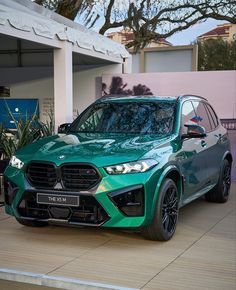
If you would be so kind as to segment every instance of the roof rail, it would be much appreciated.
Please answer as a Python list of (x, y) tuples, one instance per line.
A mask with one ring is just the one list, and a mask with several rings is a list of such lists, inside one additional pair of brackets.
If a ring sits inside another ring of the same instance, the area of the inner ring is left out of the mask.
[(180, 98), (190, 97), (194, 97), (202, 99), (208, 101), (207, 99), (201, 96), (196, 95), (192, 94), (183, 94), (185, 95), (181, 95), (177, 98), (179, 99)]

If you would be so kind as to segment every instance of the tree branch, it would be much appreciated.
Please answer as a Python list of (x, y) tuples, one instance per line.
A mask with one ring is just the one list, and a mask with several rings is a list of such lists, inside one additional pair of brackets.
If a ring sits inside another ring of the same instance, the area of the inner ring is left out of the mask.
[[(104, 17), (104, 21), (99, 30), (99, 34), (105, 34), (106, 31), (112, 28), (120, 28), (124, 27), (133, 31), (135, 39), (126, 46), (128, 47), (135, 47), (135, 49), (143, 48), (151, 41), (160, 38), (165, 38), (170, 36), (179, 31), (182, 31), (199, 22), (211, 18), (218, 20), (224, 20), (236, 25), (236, 11), (235, 0), (174, 0), (170, 1), (156, 0), (138, 0), (134, 1), (98, 0), (35, 0), (36, 3), (43, 5), (72, 20), (78, 15), (83, 13), (84, 21), (87, 27), (94, 27), (98, 21), (99, 18)], [(105, 8), (102, 16), (101, 7)]]

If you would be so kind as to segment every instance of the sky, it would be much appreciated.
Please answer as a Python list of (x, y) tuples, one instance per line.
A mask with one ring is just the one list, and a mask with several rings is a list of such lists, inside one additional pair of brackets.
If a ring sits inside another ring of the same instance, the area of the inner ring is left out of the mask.
[(177, 33), (166, 39), (174, 45), (186, 45), (190, 44), (199, 36), (211, 30), (216, 27), (216, 26), (227, 22), (223, 21), (218, 21), (213, 19), (209, 19), (202, 23), (196, 24), (188, 29), (184, 31)]

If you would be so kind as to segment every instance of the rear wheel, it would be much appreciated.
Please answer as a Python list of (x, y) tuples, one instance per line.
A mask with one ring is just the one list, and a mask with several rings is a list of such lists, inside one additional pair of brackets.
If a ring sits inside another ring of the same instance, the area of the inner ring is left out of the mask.
[(34, 220), (28, 220), (17, 218), (15, 219), (21, 224), (25, 226), (36, 227), (43, 227), (48, 225), (48, 223), (46, 222)]
[(160, 189), (159, 194), (158, 203), (157, 201), (154, 217), (152, 223), (142, 229), (143, 236), (148, 239), (153, 240), (166, 241), (170, 239), (174, 235), (178, 219), (178, 191), (176, 185), (172, 179), (165, 179)]
[(223, 162), (221, 167), (219, 179), (217, 185), (205, 195), (206, 200), (212, 202), (214, 202), (223, 203), (227, 201), (229, 196), (231, 183), (231, 164), (226, 158)]

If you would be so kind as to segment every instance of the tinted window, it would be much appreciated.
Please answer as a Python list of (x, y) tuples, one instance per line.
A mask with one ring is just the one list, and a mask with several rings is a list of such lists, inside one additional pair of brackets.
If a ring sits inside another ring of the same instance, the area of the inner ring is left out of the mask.
[(105, 103), (101, 103), (95, 104), (79, 116), (78, 118), (71, 126), (70, 132), (80, 132), (93, 133), (97, 132), (102, 133), (127, 133), (150, 134), (168, 134), (172, 133), (175, 115), (175, 103), (169, 102), (113, 102)]
[(184, 124), (192, 122), (196, 116), (193, 106), (191, 101), (188, 101), (184, 103), (182, 107), (182, 112), (181, 129), (182, 133), (185, 134), (187, 133), (187, 127), (184, 126)]
[(211, 126), (206, 109), (203, 103), (201, 102), (194, 101), (193, 104), (196, 112), (197, 118), (199, 125), (204, 127), (207, 133), (208, 132), (212, 130)]
[(210, 105), (209, 104), (205, 104), (207, 108), (210, 115), (210, 119), (211, 118), (214, 125), (213, 128), (216, 128), (217, 127), (219, 123), (218, 124), (218, 119), (214, 111)]

